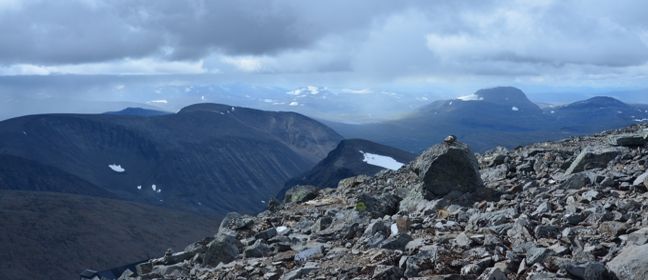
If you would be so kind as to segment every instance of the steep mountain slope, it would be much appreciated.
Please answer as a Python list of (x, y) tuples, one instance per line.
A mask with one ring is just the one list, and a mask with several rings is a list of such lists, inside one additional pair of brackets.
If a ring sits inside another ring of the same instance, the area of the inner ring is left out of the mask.
[(549, 113), (557, 118), (555, 124), (557, 128), (563, 131), (582, 133), (590, 133), (593, 131), (599, 131), (612, 128), (621, 124), (627, 124), (628, 120), (633, 121), (644, 119), (648, 114), (640, 107), (627, 104), (611, 97), (594, 97), (589, 99), (553, 108), (544, 109), (551, 112)]
[(19, 157), (5, 154), (0, 154), (0, 190), (16, 190), (67, 193), (109, 198), (117, 198), (117, 196), (86, 181), (76, 176), (61, 170), (57, 168)]
[(214, 234), (218, 231), (219, 220), (208, 219), (191, 213), (185, 213), (164, 208), (117, 200), (78, 195), (44, 192), (9, 191), (1, 190), (0, 195), (0, 246), (2, 250), (0, 257), (0, 279), (77, 279), (80, 272), (87, 268), (102, 270), (143, 260), (162, 254), (169, 248), (179, 251), (192, 242)]
[(54, 167), (78, 177), (123, 199), (132, 201), (193, 211), (201, 214), (221, 216), (230, 211), (253, 213), (266, 206), (262, 201), (276, 195), (286, 180), (309, 169), (326, 156), (343, 137), (320, 123), (296, 113), (270, 112), (213, 104), (200, 104), (187, 107), (176, 114), (152, 116), (86, 115), (60, 114), (27, 116), (0, 122), (0, 154), (13, 155)]
[(460, 140), (467, 143), (478, 153), (498, 146), (512, 147), (535, 142), (559, 139), (571, 135), (580, 135), (599, 132), (603, 130), (621, 127), (636, 123), (648, 117), (648, 113), (637, 106), (626, 104), (610, 97), (599, 97), (559, 107), (541, 108), (530, 101), (521, 90), (510, 87), (499, 87), (477, 91), (473, 94), (450, 100), (440, 100), (424, 106), (411, 114), (397, 120), (358, 125), (352, 125), (329, 122), (325, 123), (347, 138), (362, 138), (408, 151), (418, 153), (450, 134), (457, 135)]
[(277, 197), (282, 199), (287, 190), (296, 185), (312, 185), (321, 189), (337, 187), (338, 182), (343, 179), (359, 175), (373, 175), (386, 168), (384, 166), (380, 166), (381, 162), (375, 162), (370, 159), (373, 155), (388, 157), (399, 163), (404, 164), (408, 163), (416, 157), (416, 155), (402, 150), (361, 139), (345, 139), (340, 142), (337, 147), (328, 154), (326, 158), (319, 162), (314, 168), (287, 181)]

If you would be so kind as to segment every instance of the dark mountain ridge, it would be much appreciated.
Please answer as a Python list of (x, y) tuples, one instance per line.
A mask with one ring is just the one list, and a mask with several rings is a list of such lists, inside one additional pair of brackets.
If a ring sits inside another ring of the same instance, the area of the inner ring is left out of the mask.
[(164, 111), (148, 109), (137, 107), (128, 107), (128, 108), (118, 111), (105, 112), (104, 114), (121, 115), (126, 115), (145, 116), (150, 116), (161, 115), (172, 114), (172, 113)]
[(0, 189), (5, 190), (15, 190), (62, 193), (76, 194), (115, 199), (117, 196), (86, 181), (76, 176), (54, 167), (20, 157), (4, 154), (0, 154)]
[(295, 113), (269, 112), (217, 104), (199, 104), (187, 107), (175, 114), (153, 116), (57, 114), (24, 116), (0, 122), (0, 153), (23, 158), (59, 169), (82, 179), (122, 199), (143, 203), (193, 211), (201, 214), (221, 217), (232, 210), (252, 214), (266, 206), (262, 201), (275, 196), (286, 180), (311, 168), (338, 144), (342, 137), (329, 128), (309, 118)]
[(345, 139), (340, 142), (337, 147), (328, 154), (326, 158), (321, 161), (312, 169), (286, 181), (283, 188), (276, 197), (282, 200), (286, 191), (296, 185), (312, 185), (320, 189), (337, 187), (339, 181), (343, 179), (359, 175), (369, 175), (371, 176), (386, 168), (365, 162), (363, 153), (370, 153), (390, 157), (399, 162), (404, 164), (408, 163), (416, 157), (416, 155), (402, 150), (361, 139)]

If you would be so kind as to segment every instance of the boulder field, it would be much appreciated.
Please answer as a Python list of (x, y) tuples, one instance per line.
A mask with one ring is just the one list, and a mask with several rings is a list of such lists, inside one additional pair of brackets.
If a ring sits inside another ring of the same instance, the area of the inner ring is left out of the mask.
[(583, 137), (573, 137), (557, 141), (539, 143), (510, 150), (498, 148), (477, 155), (459, 139), (453, 142), (440, 142), (400, 169), (392, 171), (383, 170), (372, 177), (362, 175), (340, 181), (337, 188), (319, 190), (313, 187), (302, 187), (289, 191), (285, 201), (269, 200), (269, 210), (254, 216), (229, 213), (216, 233), (177, 252), (169, 250), (164, 256), (139, 265), (136, 271), (125, 273), (120, 279), (424, 279), (432, 280), (567, 279), (645, 279), (648, 272), (648, 202), (647, 183), (648, 147), (644, 138), (648, 125), (642, 124)]

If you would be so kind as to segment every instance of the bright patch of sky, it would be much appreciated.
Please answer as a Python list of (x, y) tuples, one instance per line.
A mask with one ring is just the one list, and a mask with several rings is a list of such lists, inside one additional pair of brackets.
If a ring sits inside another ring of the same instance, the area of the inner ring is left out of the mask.
[(301, 89), (296, 89), (292, 91), (287, 92), (286, 94), (293, 95), (299, 95), (305, 90), (303, 89), (299, 88)]
[(125, 169), (121, 167), (121, 165), (112, 164), (108, 166), (112, 169), (112, 170), (116, 172), (120, 172), (120, 173), (125, 171)]
[(289, 91), (285, 93), (291, 95), (296, 95), (298, 96), (302, 94), (306, 94), (311, 93), (309, 94), (315, 95), (319, 94), (321, 90), (327, 90), (327, 88), (320, 89), (320, 88), (313, 86), (308, 86), (304, 88), (299, 88), (292, 91)]
[(34, 64), (15, 64), (7, 66), (0, 66), (0, 76), (12, 76), (33, 75), (38, 76), (61, 75), (141, 75), (164, 74), (201, 74), (209, 72), (202, 67), (203, 62), (201, 61), (195, 63), (178, 61), (161, 61), (151, 58), (133, 60), (127, 58), (119, 61), (110, 61), (94, 63), (68, 64), (49, 66)]
[(368, 88), (360, 89), (353, 89), (345, 88), (341, 90), (343, 93), (360, 94), (369, 94), (373, 92), (372, 90)]
[(370, 153), (366, 153), (362, 151), (358, 151), (363, 154), (364, 157), (363, 162), (366, 162), (368, 164), (377, 166), (382, 167), (387, 169), (396, 170), (403, 166), (404, 164), (399, 162), (392, 158), (387, 156), (379, 155)]

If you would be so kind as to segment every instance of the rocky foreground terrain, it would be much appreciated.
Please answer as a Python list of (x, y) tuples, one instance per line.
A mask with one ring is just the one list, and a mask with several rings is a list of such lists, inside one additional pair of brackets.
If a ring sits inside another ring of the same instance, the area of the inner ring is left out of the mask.
[(648, 273), (648, 199), (646, 173), (648, 149), (644, 138), (648, 125), (642, 124), (589, 136), (535, 144), (510, 150), (499, 148), (475, 155), (467, 145), (451, 139), (433, 146), (407, 165), (396, 171), (382, 171), (373, 177), (361, 176), (342, 180), (336, 189), (319, 190), (309, 186), (296, 186), (287, 192), (285, 201), (270, 200), (268, 210), (255, 217), (229, 213), (215, 235), (190, 245), (180, 252), (168, 251), (164, 256), (139, 265), (135, 272), (126, 271), (120, 279), (437, 279), (644, 279)]

